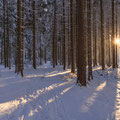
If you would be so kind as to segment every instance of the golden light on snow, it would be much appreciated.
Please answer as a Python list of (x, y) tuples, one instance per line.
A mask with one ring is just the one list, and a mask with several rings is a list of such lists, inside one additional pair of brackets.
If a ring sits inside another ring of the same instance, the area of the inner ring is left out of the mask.
[(85, 101), (85, 105), (84, 103), (81, 108), (82, 112), (88, 112), (89, 108), (91, 107), (89, 106), (92, 106), (95, 101), (95, 100), (98, 96), (98, 93), (104, 89), (107, 83), (106, 82), (106, 81), (102, 83), (96, 88), (96, 90), (92, 95), (92, 96)]
[(53, 74), (49, 74), (44, 77), (53, 77), (59, 75), (63, 75), (71, 72), (69, 71), (71, 70), (68, 70), (64, 72), (60, 72)]
[(106, 85), (107, 84), (106, 81), (104, 83), (100, 84), (101, 85), (97, 87), (96, 90), (97, 91), (102, 91)]
[[(65, 82), (58, 84), (53, 84), (47, 87), (40, 89), (39, 89), (35, 91), (31, 94), (30, 93), (27, 97), (26, 95), (18, 99), (15, 99), (15, 100), (4, 103), (1, 103), (0, 106), (0, 116), (3, 116), (7, 114), (10, 114), (16, 110), (19, 106), (20, 105), (24, 106), (26, 104), (31, 104), (29, 103), (37, 99), (37, 97), (38, 99), (40, 95), (45, 94), (56, 88), (72, 83), (74, 82), (72, 81), (67, 81), (69, 82)], [(51, 103), (55, 101), (56, 98), (57, 100), (58, 96), (57, 95), (52, 98), (48, 99), (46, 106), (48, 103)], [(38, 110), (37, 108), (35, 109), (30, 111), (30, 114), (29, 112), (28, 116), (32, 116), (39, 111)], [(72, 86), (68, 88), (67, 88), (60, 93), (62, 95), (71, 89), (73, 86)], [(23, 120), (24, 116), (22, 116), (17, 120)], [(42, 109), (42, 106), (40, 105), (37, 107), (40, 109)]]
[(33, 110), (30, 110), (29, 114), (28, 115), (29, 117), (34, 116), (35, 113), (38, 113), (38, 109), (37, 108)]
[[(119, 94), (120, 90), (118, 89), (117, 88), (117, 93), (115, 106), (115, 119), (118, 120), (119, 120), (120, 112), (120, 105), (119, 107), (120, 101), (120, 95)], [(120, 81), (117, 86), (119, 86), (120, 88)]]
[[(117, 84), (116, 96), (115, 109), (115, 120), (120, 120), (120, 81), (118, 81)], [(120, 70), (118, 70), (118, 75), (119, 73), (120, 75), (119, 71), (120, 73)]]
[(65, 89), (61, 92), (61, 95), (65, 94), (66, 92), (73, 88), (74, 84), (73, 86), (71, 86)]
[(41, 77), (45, 78), (54, 77), (60, 75), (62, 75), (70, 73), (70, 69), (67, 70), (63, 72), (60, 72), (56, 71), (55, 73), (51, 72), (53, 73), (49, 73), (44, 75), (39, 74), (41, 75), (33, 75), (35, 74), (31, 75), (27, 75), (26, 78), (36, 78)]

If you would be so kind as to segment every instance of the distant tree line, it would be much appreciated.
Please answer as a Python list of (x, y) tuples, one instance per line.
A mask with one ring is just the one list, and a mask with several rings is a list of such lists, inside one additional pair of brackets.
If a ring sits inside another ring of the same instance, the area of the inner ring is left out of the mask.
[[(20, 73), (22, 77), (24, 76), (23, 72), (24, 66), (28, 64), (32, 65), (34, 69), (50, 60), (54, 68), (58, 65), (63, 65), (63, 69), (71, 68), (71, 73), (76, 73), (77, 69), (77, 83), (83, 86), (87, 86), (87, 80), (89, 81), (94, 78), (92, 69), (94, 66), (101, 65), (103, 71), (107, 67), (111, 66), (114, 68), (118, 68), (118, 47), (116, 42), (116, 39), (120, 37), (119, 23), (120, 18), (119, 7), (120, 3), (116, 0), (46, 0), (48, 1), (40, 0), (17, 0), (17, 2), (14, 0), (0, 0), (0, 33), (1, 31), (0, 40), (0, 56), (1, 64), (4, 64), (5, 67), (11, 68), (11, 65), (15, 65), (15, 71), (18, 75)], [(88, 77), (86, 75), (88, 69)]]

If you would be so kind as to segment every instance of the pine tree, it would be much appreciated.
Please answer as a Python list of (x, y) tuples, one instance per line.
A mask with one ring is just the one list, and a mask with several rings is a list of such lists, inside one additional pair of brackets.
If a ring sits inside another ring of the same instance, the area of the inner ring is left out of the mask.
[(71, 37), (70, 35), (71, 43), (71, 72), (74, 73), (75, 73), (75, 66), (74, 53), (74, 44), (73, 31), (73, 0), (70, 0), (70, 25), (71, 23), (70, 28), (70, 33)]
[(21, 62), (22, 66), (22, 69), (24, 69), (24, 61), (23, 63), (24, 59), (24, 9), (25, 5), (24, 7), (25, 3), (24, 5), (24, 0), (22, 0), (22, 12), (21, 10), (22, 14), (22, 32), (21, 30), (22, 34), (21, 47), (22, 52), (21, 50), (22, 57), (21, 60), (22, 58), (22, 64)]
[(63, 0), (63, 68), (65, 71), (66, 67), (66, 43), (65, 30), (65, 1)]
[(36, 34), (35, 36), (36, 30), (35, 17), (35, 0), (33, 0), (32, 6), (33, 10), (33, 68), (36, 69)]
[(5, 23), (6, 13), (5, 15), (6, 7), (6, 3), (5, 5), (6, 1), (4, 0), (3, 1), (3, 20), (4, 24), (3, 22), (4, 26), (3, 24), (4, 33), (3, 31), (4, 44), (4, 66), (7, 67), (6, 54), (6, 32), (5, 27), (6, 27)]
[(79, 83), (83, 86), (86, 86), (86, 40), (84, 32), (85, 34), (85, 25), (84, 27), (85, 23), (85, 11), (86, 1), (84, 0), (78, 0), (76, 1), (77, 5), (77, 9), (79, 12), (77, 17), (78, 19), (78, 24), (77, 22), (78, 28), (79, 33), (77, 39), (78, 37), (77, 41), (78, 45), (77, 50), (78, 50), (77, 54), (78, 52), (78, 56), (77, 71), (77, 83)]
[(115, 20), (115, 15), (114, 14), (115, 10), (114, 3), (116, 1), (112, 0), (112, 63), (113, 61), (112, 67), (115, 68), (116, 67), (116, 63), (114, 62), (116, 62), (115, 57), (115, 26), (114, 28), (115, 23), (114, 18)]
[(6, 2), (7, 14), (7, 22), (6, 35), (7, 35), (6, 39), (7, 37), (6, 42), (6, 66), (9, 67), (10, 67), (10, 49), (9, 42), (10, 44), (9, 40), (10, 42), (9, 37), (9, 12), (8, 8), (9, 10), (8, 5), (8, 1)]
[[(118, 24), (118, 15), (117, 17), (118, 13), (117, 6), (117, 0), (116, 3), (116, 38), (115, 36), (116, 40), (118, 36), (118, 26), (117, 28)], [(116, 46), (116, 63), (115, 61), (116, 65), (116, 69), (118, 66), (118, 47), (117, 42), (115, 48)]]
[(88, 44), (88, 79), (90, 82), (90, 79), (93, 79), (92, 70), (92, 55), (91, 42), (91, 0), (87, 0), (87, 4), (88, 12), (87, 16), (88, 20), (87, 19), (88, 23), (88, 34), (87, 32), (88, 36), (88, 42), (87, 40)]
[(98, 1), (94, 0), (93, 5), (93, 66), (97, 66), (97, 55), (98, 51), (97, 46), (97, 24), (96, 22), (97, 16), (96, 10), (97, 6), (96, 8), (97, 4), (97, 2)]
[(16, 71), (17, 73), (21, 73), (22, 78), (23, 76), (22, 62), (22, 48), (21, 50), (22, 42), (22, 37), (21, 33), (22, 29), (21, 30), (22, 26), (21, 28), (22, 22), (21, 17), (22, 19), (21, 12), (21, 0), (17, 0), (17, 51), (15, 52), (17, 52), (16, 56), (17, 54), (16, 59)]
[(105, 68), (105, 52), (104, 54), (105, 50), (105, 46), (104, 43), (105, 45), (104, 34), (104, 11), (103, 4), (103, 0), (100, 0), (100, 4), (101, 16), (101, 55), (102, 59), (101, 57), (102, 66), (102, 70), (106, 69)]
[(56, 32), (57, 28), (56, 30), (57, 25), (57, 21), (56, 18), (57, 20), (56, 15), (56, 10), (57, 10), (56, 6), (57, 8), (56, 4), (56, 0), (54, 0), (54, 17), (53, 30), (53, 37), (52, 50), (52, 58), (53, 62), (52, 60), (53, 64), (53, 67), (54, 69), (57, 64), (57, 30)]

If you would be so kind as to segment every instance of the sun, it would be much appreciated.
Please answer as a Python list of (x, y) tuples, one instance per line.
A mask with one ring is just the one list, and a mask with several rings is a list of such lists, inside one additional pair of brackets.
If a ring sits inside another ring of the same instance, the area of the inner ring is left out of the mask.
[(115, 44), (120, 44), (120, 38), (116, 38), (115, 40)]

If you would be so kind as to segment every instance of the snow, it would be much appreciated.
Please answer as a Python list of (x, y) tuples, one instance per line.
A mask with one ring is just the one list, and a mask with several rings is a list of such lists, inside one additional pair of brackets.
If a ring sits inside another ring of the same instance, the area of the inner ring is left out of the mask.
[(14, 68), (10, 69), (6, 69), (2, 66), (0, 66), (0, 120), (120, 120), (120, 69), (115, 69), (114, 71), (110, 68), (104, 71), (106, 72), (101, 71), (100, 67), (94, 68), (94, 79), (89, 83), (87, 87), (81, 87), (76, 85), (76, 80), (75, 75), (69, 74), (70, 70), (63, 71), (61, 66), (57, 66), (54, 70), (50, 64), (50, 62), (40, 67), (35, 70), (31, 68), (26, 68), (24, 71), (24, 77), (22, 78), (14, 73)]

